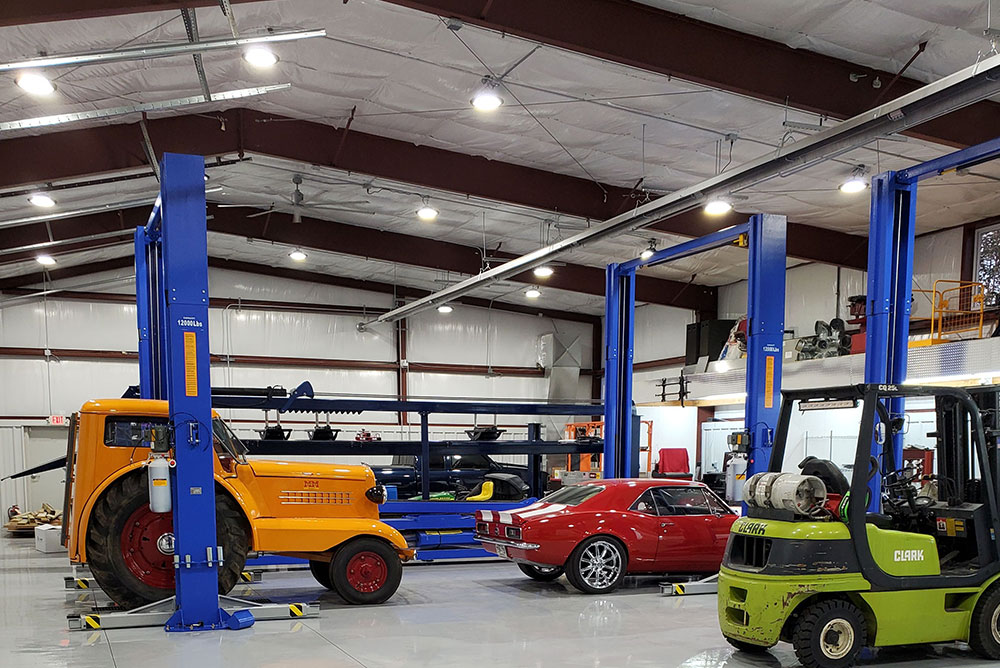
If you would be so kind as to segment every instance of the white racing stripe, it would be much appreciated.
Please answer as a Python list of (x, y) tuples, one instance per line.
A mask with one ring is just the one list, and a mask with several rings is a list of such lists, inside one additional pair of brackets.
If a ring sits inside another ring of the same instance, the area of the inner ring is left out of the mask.
[(545, 507), (528, 512), (521, 511), (518, 514), (520, 518), (525, 519), (532, 517), (554, 513), (558, 512), (567, 507), (562, 504), (546, 504)]
[(512, 517), (510, 512), (498, 512), (499, 522), (506, 524), (512, 524)]
[(483, 520), (489, 522), (493, 521), (493, 511), (489, 510), (481, 510)]

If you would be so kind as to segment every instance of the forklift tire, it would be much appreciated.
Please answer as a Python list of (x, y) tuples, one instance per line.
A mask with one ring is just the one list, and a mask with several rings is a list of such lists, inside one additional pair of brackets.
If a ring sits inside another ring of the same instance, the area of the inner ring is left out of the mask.
[[(87, 563), (98, 585), (116, 603), (127, 610), (167, 598), (174, 594), (173, 543), (173, 516), (168, 513), (152, 513), (148, 503), (147, 472), (127, 475), (111, 484), (96, 503), (90, 516), (86, 542)], [(223, 549), (224, 562), (219, 571), (219, 594), (228, 594), (236, 584), (245, 564), (250, 545), (248, 531), (241, 511), (227, 495), (217, 493), (215, 507), (218, 540)]]
[(796, 656), (804, 668), (848, 668), (854, 665), (861, 650), (867, 643), (867, 630), (862, 612), (848, 600), (831, 599), (813, 603), (803, 610), (792, 631), (792, 642)]
[(969, 644), (973, 651), (984, 658), (994, 660), (1000, 660), (1000, 587), (994, 585), (980, 599), (975, 607), (971, 618), (969, 634)]
[(534, 580), (542, 582), (551, 582), (557, 579), (563, 574), (564, 570), (562, 567), (543, 567), (527, 564), (518, 563), (517, 566), (525, 575)]
[(729, 644), (738, 650), (750, 654), (762, 654), (768, 651), (771, 648), (751, 643), (741, 640), (725, 636), (726, 639)]
[(329, 590), (334, 590), (334, 586), (330, 576), (330, 563), (326, 562), (310, 560), (309, 565), (310, 570), (313, 576), (320, 585)]
[(329, 576), (334, 588), (347, 603), (361, 605), (379, 604), (389, 599), (397, 590), (401, 580), (402, 570), (402, 563), (396, 550), (383, 540), (365, 537), (352, 540), (338, 549), (329, 565)]

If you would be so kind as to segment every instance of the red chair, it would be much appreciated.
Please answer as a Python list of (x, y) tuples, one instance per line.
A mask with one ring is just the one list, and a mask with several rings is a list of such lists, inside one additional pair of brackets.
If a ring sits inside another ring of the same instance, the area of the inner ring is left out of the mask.
[(692, 475), (690, 471), (689, 454), (687, 448), (662, 448), (659, 450), (658, 461), (653, 473), (653, 477), (664, 478), (691, 479)]

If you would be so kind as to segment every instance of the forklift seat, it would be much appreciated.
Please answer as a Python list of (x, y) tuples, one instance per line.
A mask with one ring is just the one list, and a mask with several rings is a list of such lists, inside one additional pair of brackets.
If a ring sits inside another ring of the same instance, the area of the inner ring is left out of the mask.
[(872, 513), (870, 512), (866, 514), (866, 523), (871, 524), (881, 529), (889, 530), (894, 528), (892, 519), (889, 515), (878, 513)]

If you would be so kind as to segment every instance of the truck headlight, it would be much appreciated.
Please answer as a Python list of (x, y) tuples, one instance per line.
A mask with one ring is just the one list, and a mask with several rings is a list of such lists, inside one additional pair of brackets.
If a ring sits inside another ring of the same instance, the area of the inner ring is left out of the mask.
[(384, 504), (387, 500), (387, 494), (385, 486), (380, 484), (368, 489), (365, 493), (365, 495), (369, 500), (378, 505)]

